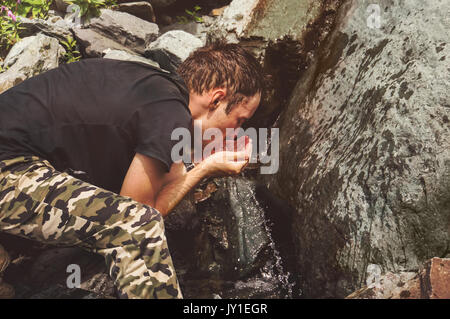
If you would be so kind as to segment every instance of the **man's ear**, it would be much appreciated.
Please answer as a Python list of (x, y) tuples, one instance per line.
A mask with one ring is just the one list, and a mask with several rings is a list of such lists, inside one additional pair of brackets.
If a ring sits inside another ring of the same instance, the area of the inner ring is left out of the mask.
[(221, 102), (225, 100), (227, 95), (227, 92), (225, 88), (217, 88), (212, 90), (212, 94), (211, 99), (209, 106), (210, 110), (215, 110), (219, 106)]

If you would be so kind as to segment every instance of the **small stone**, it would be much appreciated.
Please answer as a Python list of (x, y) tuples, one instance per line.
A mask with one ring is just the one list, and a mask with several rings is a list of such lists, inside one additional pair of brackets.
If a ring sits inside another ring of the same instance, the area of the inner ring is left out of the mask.
[(226, 8), (227, 8), (227, 6), (223, 6), (225, 7), (218, 8), (211, 10), (210, 15), (213, 16), (221, 16)]

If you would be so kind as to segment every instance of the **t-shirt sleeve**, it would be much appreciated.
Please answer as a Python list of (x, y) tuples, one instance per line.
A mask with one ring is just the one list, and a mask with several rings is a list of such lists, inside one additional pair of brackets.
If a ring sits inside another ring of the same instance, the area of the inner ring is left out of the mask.
[(166, 100), (141, 107), (137, 112), (137, 145), (134, 152), (141, 154), (160, 160), (165, 166), (167, 173), (173, 163), (171, 156), (172, 149), (179, 141), (171, 139), (172, 133), (176, 128), (185, 128), (190, 130), (191, 122), (191, 117), (190, 113), (182, 102), (178, 100)]

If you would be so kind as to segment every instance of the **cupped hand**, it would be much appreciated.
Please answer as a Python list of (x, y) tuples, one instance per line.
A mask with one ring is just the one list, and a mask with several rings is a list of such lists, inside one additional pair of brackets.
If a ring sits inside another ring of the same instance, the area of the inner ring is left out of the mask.
[(214, 152), (214, 153), (204, 159), (200, 164), (207, 172), (207, 176), (226, 176), (239, 174), (245, 167), (247, 165), (252, 154), (252, 140), (247, 136), (243, 136), (237, 140), (229, 141), (225, 144), (224, 150)]

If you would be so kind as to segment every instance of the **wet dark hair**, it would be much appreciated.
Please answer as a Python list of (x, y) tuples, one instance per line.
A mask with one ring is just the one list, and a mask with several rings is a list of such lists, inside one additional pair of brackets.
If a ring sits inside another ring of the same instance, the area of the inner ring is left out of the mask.
[(238, 44), (230, 44), (220, 40), (198, 49), (191, 54), (178, 68), (177, 72), (184, 80), (189, 90), (197, 94), (202, 94), (216, 88), (223, 87), (227, 89), (227, 97), (228, 105), (225, 111), (228, 115), (233, 106), (239, 103), (248, 97), (251, 97), (258, 93), (263, 94), (264, 86), (264, 77), (261, 65), (251, 53)]

